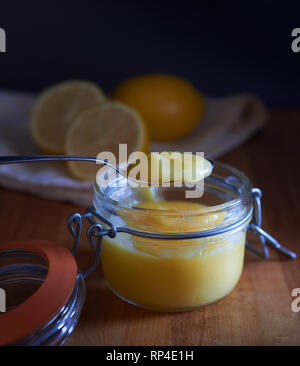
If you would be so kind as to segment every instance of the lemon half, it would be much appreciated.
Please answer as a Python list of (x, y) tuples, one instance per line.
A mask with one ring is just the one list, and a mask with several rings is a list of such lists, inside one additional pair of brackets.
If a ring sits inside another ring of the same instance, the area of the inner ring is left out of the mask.
[[(128, 155), (135, 151), (141, 151), (147, 154), (149, 146), (147, 131), (143, 121), (139, 115), (134, 109), (117, 102), (108, 102), (86, 111), (79, 116), (77, 120), (70, 128), (67, 133), (65, 141), (65, 151), (67, 155), (81, 155), (97, 157), (99, 153), (106, 152), (112, 152), (116, 158), (116, 162), (109, 161), (113, 163), (119, 164), (119, 144), (127, 144), (127, 151)], [(70, 161), (68, 164), (69, 170), (74, 177), (83, 180), (95, 180), (97, 172), (101, 166), (95, 164)]]
[(61, 83), (48, 88), (39, 96), (33, 109), (30, 121), (30, 130), (33, 141), (46, 153), (60, 154), (64, 154), (64, 142), (67, 131), (81, 113), (86, 110), (105, 101), (106, 97), (100, 87), (95, 84), (88, 81), (76, 80), (72, 80)]

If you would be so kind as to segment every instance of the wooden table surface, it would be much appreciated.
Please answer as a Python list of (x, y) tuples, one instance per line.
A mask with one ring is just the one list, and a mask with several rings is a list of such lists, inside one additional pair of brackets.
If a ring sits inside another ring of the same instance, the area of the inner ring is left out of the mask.
[[(292, 312), (291, 305), (293, 298), (291, 294), (292, 289), (300, 287), (300, 260), (289, 260), (271, 250), (271, 260), (263, 261), (247, 250), (243, 274), (235, 290), (224, 299), (216, 303), (192, 312), (180, 313), (162, 313), (143, 310), (121, 301), (107, 288), (100, 267), (86, 281), (87, 291), (86, 300), (78, 326), (67, 342), (66, 345), (300, 345), (300, 313)], [(268, 125), (248, 142), (220, 159), (244, 171), (256, 186), (263, 190), (263, 228), (278, 239), (284, 245), (300, 254), (300, 171), (299, 167), (300, 131), (300, 110), (272, 110)], [(0, 188), (0, 241), (31, 238), (52, 240), (71, 249), (73, 243), (66, 227), (66, 220), (70, 213), (77, 211), (84, 212), (83, 208), (66, 203), (61, 203), (38, 198), (28, 194)], [(77, 257), (80, 268), (84, 269), (92, 262), (94, 253), (83, 240)]]

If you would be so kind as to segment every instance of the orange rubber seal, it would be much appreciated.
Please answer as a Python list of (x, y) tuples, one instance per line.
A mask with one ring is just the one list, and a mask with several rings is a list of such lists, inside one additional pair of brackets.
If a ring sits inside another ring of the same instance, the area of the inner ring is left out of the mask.
[(68, 301), (71, 295), (75, 285), (77, 276), (77, 265), (73, 256), (69, 250), (52, 242), (37, 240), (28, 240), (24, 241), (14, 241), (0, 244), (0, 251), (5, 250), (28, 250), (39, 254), (45, 259), (48, 265), (48, 272), (44, 281), (34, 294), (13, 309), (0, 315), (0, 345), (8, 345), (17, 341), (35, 332), (52, 319)]

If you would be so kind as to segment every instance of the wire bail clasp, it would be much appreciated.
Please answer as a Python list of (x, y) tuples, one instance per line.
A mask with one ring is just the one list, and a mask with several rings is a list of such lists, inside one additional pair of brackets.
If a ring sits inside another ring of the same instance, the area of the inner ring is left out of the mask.
[(264, 259), (269, 259), (270, 255), (269, 254), (269, 250), (267, 246), (268, 245), (290, 258), (293, 259), (297, 258), (297, 254), (293, 252), (284, 247), (273, 237), (261, 228), (262, 219), (261, 208), (261, 201), (262, 193), (259, 188), (253, 188), (251, 193), (253, 205), (253, 216), (251, 221), (248, 226), (248, 229), (255, 234), (259, 234), (260, 241), (262, 246), (262, 250), (259, 250), (251, 245), (246, 241), (246, 247), (254, 253)]
[(97, 267), (100, 261), (102, 244), (102, 240), (105, 235), (113, 238), (116, 234), (116, 228), (107, 220), (105, 220), (102, 216), (98, 218), (110, 228), (106, 228), (100, 224), (101, 223), (93, 218), (97, 217), (97, 213), (93, 210), (89, 208), (84, 214), (76, 213), (73, 214), (68, 218), (67, 225), (71, 234), (74, 238), (72, 253), (75, 256), (77, 252), (81, 236), (83, 219), (87, 219), (91, 224), (87, 230), (87, 238), (90, 246), (96, 250), (95, 254), (95, 258), (93, 263), (91, 267), (86, 270), (83, 274), (84, 279), (92, 273)]

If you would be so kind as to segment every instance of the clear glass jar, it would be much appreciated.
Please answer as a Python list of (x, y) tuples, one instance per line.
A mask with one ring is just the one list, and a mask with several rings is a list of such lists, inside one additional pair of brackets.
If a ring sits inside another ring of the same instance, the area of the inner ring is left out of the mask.
[[(42, 256), (35, 252), (27, 250), (14, 249), (16, 250), (0, 250), (0, 288), (6, 292), (6, 311), (8, 312), (14, 309), (31, 297), (41, 286), (47, 277), (48, 271), (48, 263)], [(28, 346), (62, 345), (67, 339), (74, 329), (78, 322), (85, 298), (85, 285), (82, 273), (78, 270), (74, 288), (68, 300), (61, 308), (57, 309), (57, 313), (50, 320), (43, 324), (33, 332), (7, 345)], [(17, 326), (22, 328), (22, 322)], [(0, 330), (5, 333), (7, 329)]]
[[(175, 210), (146, 209), (136, 206), (145, 199), (145, 188), (118, 187), (114, 180), (106, 188), (95, 187), (94, 209), (115, 226), (132, 229), (139, 233), (137, 237), (121, 231), (113, 238), (104, 237), (103, 241), (101, 259), (105, 277), (115, 294), (126, 301), (144, 308), (163, 311), (186, 311), (218, 301), (232, 291), (239, 279), (243, 268), (246, 230), (248, 224), (252, 217), (251, 184), (245, 174), (228, 165), (216, 163), (212, 175), (205, 179), (203, 196), (198, 199), (185, 199), (185, 187), (151, 188), (151, 195), (157, 200), (169, 200), (197, 202), (207, 206), (201, 209)], [(174, 235), (185, 233), (198, 236), (190, 239), (173, 239)], [(146, 233), (163, 234), (164, 240), (140, 236)]]

